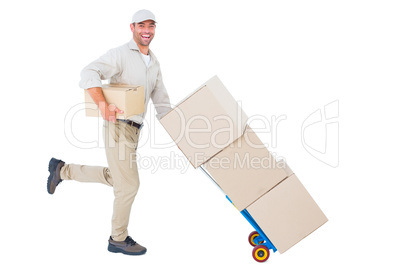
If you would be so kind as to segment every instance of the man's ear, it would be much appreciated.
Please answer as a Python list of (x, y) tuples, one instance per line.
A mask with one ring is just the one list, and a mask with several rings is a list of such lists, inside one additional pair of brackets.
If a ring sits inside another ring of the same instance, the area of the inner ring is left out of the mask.
[(130, 27), (131, 31), (134, 32), (134, 24), (132, 23), (131, 22)]

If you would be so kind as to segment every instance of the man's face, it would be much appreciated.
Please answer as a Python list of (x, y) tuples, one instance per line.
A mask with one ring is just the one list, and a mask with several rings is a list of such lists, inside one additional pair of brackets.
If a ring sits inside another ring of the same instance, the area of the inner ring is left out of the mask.
[(131, 23), (131, 29), (133, 33), (133, 37), (135, 42), (139, 45), (144, 46), (149, 46), (154, 36), (156, 26), (154, 21), (152, 20), (146, 20), (148, 21), (138, 22), (140, 23), (135, 23), (134, 27)]

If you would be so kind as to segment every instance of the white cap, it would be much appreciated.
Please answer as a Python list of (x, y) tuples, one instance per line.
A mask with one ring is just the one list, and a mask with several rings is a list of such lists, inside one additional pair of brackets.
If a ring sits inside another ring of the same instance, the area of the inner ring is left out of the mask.
[(156, 23), (155, 16), (151, 11), (144, 9), (143, 9), (138, 11), (133, 15), (132, 19), (132, 23), (137, 23), (142, 22), (148, 20), (152, 20)]

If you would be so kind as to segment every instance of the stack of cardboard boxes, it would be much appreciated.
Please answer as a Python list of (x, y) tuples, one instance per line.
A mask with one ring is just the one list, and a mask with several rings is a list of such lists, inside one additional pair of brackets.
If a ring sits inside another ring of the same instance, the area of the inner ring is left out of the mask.
[(280, 253), (284, 252), (325, 223), (327, 219), (321, 210), (286, 163), (276, 161), (255, 133), (247, 124), (247, 116), (216, 75), (176, 106), (173, 110), (163, 117), (160, 121), (179, 148), (195, 168), (202, 166), (206, 170), (239, 210), (247, 210)]

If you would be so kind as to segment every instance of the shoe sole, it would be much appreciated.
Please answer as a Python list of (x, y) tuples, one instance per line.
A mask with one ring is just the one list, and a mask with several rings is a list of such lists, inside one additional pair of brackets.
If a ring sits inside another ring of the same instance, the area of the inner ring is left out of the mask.
[(147, 252), (146, 248), (144, 251), (138, 252), (128, 252), (122, 249), (115, 246), (109, 244), (108, 249), (109, 252), (116, 253), (121, 253), (127, 255), (143, 255)]

